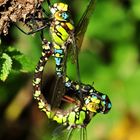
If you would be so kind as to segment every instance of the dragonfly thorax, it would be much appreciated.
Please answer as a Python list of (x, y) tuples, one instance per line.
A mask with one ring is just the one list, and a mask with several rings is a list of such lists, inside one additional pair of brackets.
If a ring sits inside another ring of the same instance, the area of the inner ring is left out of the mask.
[(51, 8), (50, 6), (50, 10), (52, 14), (52, 20), (50, 28), (51, 36), (52, 34), (52, 39), (55, 43), (59, 45), (63, 45), (67, 42), (68, 38), (74, 34), (74, 24), (72, 18), (71, 20), (71, 15), (69, 9), (68, 10), (68, 5), (63, 3), (55, 3)]

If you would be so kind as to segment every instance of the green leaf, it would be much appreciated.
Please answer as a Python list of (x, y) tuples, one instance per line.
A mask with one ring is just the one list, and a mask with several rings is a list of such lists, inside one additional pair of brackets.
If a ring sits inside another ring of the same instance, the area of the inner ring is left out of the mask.
[(17, 70), (15, 71), (20, 71), (18, 70), (25, 72), (29, 72), (33, 71), (35, 67), (32, 63), (33, 61), (29, 59), (23, 54), (15, 48), (13, 47), (8, 47), (7, 51), (5, 52), (12, 58), (13, 66), (12, 64), (12, 69)]
[(35, 65), (33, 65), (33, 61), (25, 56), (26, 55), (22, 55), (18, 56), (17, 55), (14, 59), (13, 57), (13, 62), (14, 66), (12, 67), (16, 70), (19, 70), (23, 72), (30, 72), (34, 71), (35, 67)]
[(22, 53), (15, 48), (10, 46), (9, 46), (5, 52), (12, 58), (16, 57), (17, 56), (24, 55)]
[(0, 59), (0, 80), (5, 81), (7, 78), (12, 68), (12, 60), (10, 56), (8, 54), (4, 53), (3, 53)]

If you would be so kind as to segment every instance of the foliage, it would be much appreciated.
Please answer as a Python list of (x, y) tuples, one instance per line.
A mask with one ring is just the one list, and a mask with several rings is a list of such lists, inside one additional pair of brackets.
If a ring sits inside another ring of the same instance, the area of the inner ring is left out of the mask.
[(16, 49), (13, 47), (8, 47), (1, 53), (0, 62), (1, 67), (0, 72), (0, 80), (5, 81), (12, 70), (20, 71), (29, 72), (34, 69), (32, 67), (31, 65), (30, 67), (30, 63), (29, 59), (27, 59), (25, 55), (24, 55)]
[(3, 53), (1, 57), (0, 63), (1, 65), (0, 78), (2, 81), (5, 81), (8, 75), (11, 70), (12, 65), (12, 61), (11, 57), (10, 57), (5, 53)]

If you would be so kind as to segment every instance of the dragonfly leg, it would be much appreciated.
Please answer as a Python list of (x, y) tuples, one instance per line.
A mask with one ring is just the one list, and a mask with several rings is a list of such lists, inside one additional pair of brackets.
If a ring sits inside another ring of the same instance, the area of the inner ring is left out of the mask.
[(66, 102), (71, 103), (77, 104), (76, 100), (66, 95), (64, 95), (62, 99), (62, 100)]
[(38, 28), (29, 32), (25, 32), (25, 31), (15, 24), (14, 23), (15, 27), (16, 27), (23, 33), (26, 35), (30, 35), (40, 31), (47, 27), (49, 27), (49, 23), (45, 22), (47, 23), (45, 25)]

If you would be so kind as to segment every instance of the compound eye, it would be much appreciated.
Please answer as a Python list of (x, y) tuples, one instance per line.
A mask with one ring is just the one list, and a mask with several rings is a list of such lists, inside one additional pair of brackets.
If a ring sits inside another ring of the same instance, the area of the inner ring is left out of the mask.
[[(100, 111), (105, 114), (108, 113), (112, 106), (111, 102), (107, 95), (103, 95), (102, 97), (103, 97), (104, 100), (101, 103), (102, 104), (102, 110)], [(103, 97), (103, 96), (105, 96)], [(104, 98), (105, 97), (105, 98)]]
[(69, 17), (69, 13), (65, 12), (63, 12), (63, 14), (62, 12), (60, 16), (65, 20), (69, 19), (70, 15)]

